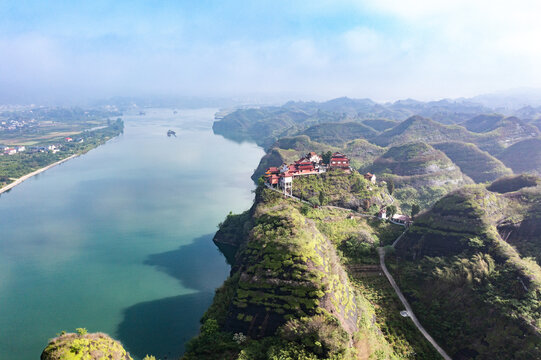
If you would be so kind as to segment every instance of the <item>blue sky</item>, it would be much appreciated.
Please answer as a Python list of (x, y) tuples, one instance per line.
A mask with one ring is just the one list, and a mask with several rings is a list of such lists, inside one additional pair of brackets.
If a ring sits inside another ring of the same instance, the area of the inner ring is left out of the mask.
[(8, 102), (65, 99), (81, 100), (121, 95), (152, 95), (247, 96), (252, 94), (310, 99), (322, 99), (340, 96), (363, 97), (385, 100), (409, 97), (423, 99), (466, 96), (518, 87), (541, 87), (541, 50), (537, 43), (541, 37), (541, 25), (537, 19), (541, 6), (537, 1), (478, 1), (402, 0), (356, 1), (352, 0), (270, 1), (0, 1), (0, 101)]

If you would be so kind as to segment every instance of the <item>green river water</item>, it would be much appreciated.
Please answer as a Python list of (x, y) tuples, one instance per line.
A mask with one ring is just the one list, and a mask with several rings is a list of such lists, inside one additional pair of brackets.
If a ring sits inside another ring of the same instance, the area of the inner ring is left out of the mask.
[[(212, 133), (213, 109), (181, 110), (175, 115), (172, 109), (148, 109), (145, 116), (124, 116), (125, 130), (123, 135), (86, 154), (47, 171), (0, 195), (0, 360), (36, 360), (50, 338), (61, 331), (84, 327), (90, 332), (103, 331), (121, 341), (135, 359), (150, 353), (164, 360), (176, 358), (183, 352), (185, 342), (197, 333), (201, 316), (212, 301), (214, 291), (228, 275), (229, 269), (224, 257), (211, 241), (218, 224), (230, 211), (241, 212), (252, 205), (254, 185), (249, 178), (264, 152), (254, 144), (232, 142)], [(166, 137), (167, 129), (176, 130), (177, 137)]]

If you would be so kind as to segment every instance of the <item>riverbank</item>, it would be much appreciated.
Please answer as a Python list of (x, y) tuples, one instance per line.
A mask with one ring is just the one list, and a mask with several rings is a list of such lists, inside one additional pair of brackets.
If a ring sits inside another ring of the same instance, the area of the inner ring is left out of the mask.
[(76, 157), (80, 156), (82, 154), (75, 154), (56, 162), (34, 171), (30, 173), (19, 178), (13, 182), (5, 186), (0, 189), (0, 194), (1, 194), (9, 190), (22, 183), (26, 180), (47, 170), (63, 163), (67, 161)]

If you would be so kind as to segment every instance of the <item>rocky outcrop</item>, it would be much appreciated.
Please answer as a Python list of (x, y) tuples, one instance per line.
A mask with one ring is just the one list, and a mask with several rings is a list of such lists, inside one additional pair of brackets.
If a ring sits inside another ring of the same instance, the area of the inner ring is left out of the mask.
[(104, 359), (119, 360), (133, 360), (129, 353), (123, 347), (118, 341), (114, 340), (104, 333), (81, 334), (67, 333), (52, 339), (42, 353), (40, 359), (43, 360), (75, 360), (79, 359), (98, 360)]

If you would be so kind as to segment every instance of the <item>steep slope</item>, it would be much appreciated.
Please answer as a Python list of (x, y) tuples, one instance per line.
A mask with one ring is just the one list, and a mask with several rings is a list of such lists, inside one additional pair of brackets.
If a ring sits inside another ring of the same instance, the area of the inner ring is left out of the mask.
[(506, 148), (498, 157), (503, 163), (512, 169), (516, 173), (526, 172), (528, 173), (541, 174), (541, 138), (534, 138), (521, 141)]
[(415, 201), (424, 208), (429, 206), (442, 196), (451, 191), (465, 184), (472, 183), (471, 179), (464, 175), (460, 170), (444, 153), (423, 142), (417, 142), (391, 147), (386, 153), (374, 160), (372, 164), (367, 166), (366, 170), (376, 174), (387, 181), (393, 181), (396, 187), (394, 195), (401, 203), (403, 208), (408, 211)]
[(382, 133), (373, 139), (372, 142), (381, 146), (398, 145), (421, 140), (427, 143), (432, 143), (457, 140), (470, 142), (475, 139), (475, 135), (471, 134), (465, 128), (458, 126), (447, 126), (419, 116), (413, 116), (393, 128)]
[[(262, 359), (288, 358), (327, 359), (354, 359), (358, 350), (370, 355), (379, 353), (386, 358), (395, 358), (392, 349), (378, 333), (378, 328), (373, 322), (374, 311), (366, 300), (358, 294), (350, 283), (331, 242), (318, 228), (314, 221), (304, 216), (292, 201), (284, 199), (274, 191), (258, 188), (256, 203), (250, 212), (249, 231), (245, 232), (246, 236), (240, 241), (231, 276), (217, 293), (213, 304), (205, 315), (200, 335), (189, 343), (184, 359), (221, 359), (225, 358)], [(368, 344), (359, 339), (372, 339)]]
[(478, 183), (488, 181), (492, 181), (502, 176), (512, 174), (512, 171), (508, 168), (499, 160), (495, 158), (488, 153), (481, 150), (475, 145), (462, 142), (446, 142), (432, 145), (437, 149), (445, 153), (453, 162), (459, 166), (461, 171)]
[(301, 132), (300, 134), (309, 136), (311, 140), (322, 143), (325, 143), (334, 146), (342, 146), (349, 141), (357, 139), (369, 139), (377, 135), (377, 132), (371, 128), (366, 126), (361, 123), (353, 122), (345, 122), (347, 123), (320, 124), (312, 126)]
[[(487, 191), (484, 187), (478, 185), (466, 187), (446, 196), (435, 204), (433, 208), (418, 217), (414, 225), (398, 245), (399, 260), (395, 272), (414, 309), (429, 331), (455, 359), (537, 359), (541, 357), (541, 269), (537, 263), (524, 257), (527, 253), (518, 252), (505, 241), (510, 236), (498, 229), (500, 223), (523, 223), (525, 214), (529, 213), (540, 204), (540, 188), (522, 190), (517, 193), (501, 195)], [(537, 210), (536, 217), (541, 213)]]

